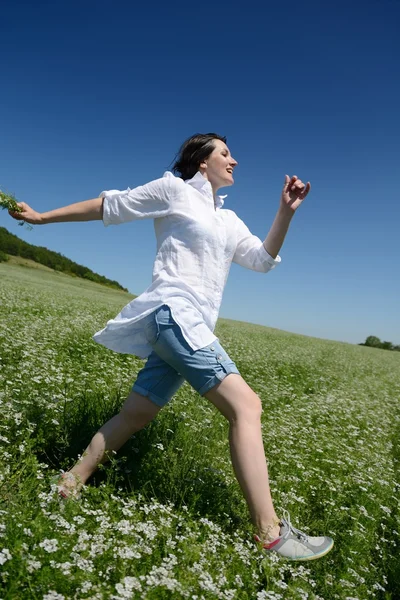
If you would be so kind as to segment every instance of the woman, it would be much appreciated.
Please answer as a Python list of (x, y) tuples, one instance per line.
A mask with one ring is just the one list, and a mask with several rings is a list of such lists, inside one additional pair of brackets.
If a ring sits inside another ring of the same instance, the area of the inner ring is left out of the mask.
[(273, 506), (261, 431), (261, 400), (240, 375), (236, 366), (224, 350), (213, 332), (217, 319), (225, 284), (232, 261), (259, 272), (268, 272), (280, 262), (279, 252), (294, 213), (311, 189), (295, 176), (286, 176), (276, 218), (264, 242), (254, 236), (233, 211), (222, 209), (224, 198), (216, 194), (219, 189), (234, 184), (233, 172), (238, 162), (231, 156), (225, 137), (211, 133), (194, 135), (183, 143), (173, 168), (174, 174), (166, 172), (162, 178), (131, 190), (102, 192), (97, 198), (40, 214), (24, 203), (19, 203), (22, 213), (10, 213), (14, 218), (37, 224), (73, 221), (103, 220), (104, 225), (117, 224), (136, 219), (153, 218), (157, 241), (157, 250), (151, 287), (130, 303), (94, 337), (97, 342), (115, 351), (148, 358), (120, 412), (105, 424), (93, 438), (81, 460), (68, 472), (58, 477), (58, 490), (62, 496), (75, 496), (109, 452), (118, 450), (133, 434), (148, 424), (174, 395), (185, 379), (203, 396), (210, 400), (230, 422), (229, 438), (233, 467), (249, 508), (252, 521), (258, 532), (254, 537), (265, 549), (294, 560), (310, 560), (324, 555), (333, 547), (333, 540), (327, 537), (311, 538), (294, 528), (286, 512), (286, 518), (278, 519)]

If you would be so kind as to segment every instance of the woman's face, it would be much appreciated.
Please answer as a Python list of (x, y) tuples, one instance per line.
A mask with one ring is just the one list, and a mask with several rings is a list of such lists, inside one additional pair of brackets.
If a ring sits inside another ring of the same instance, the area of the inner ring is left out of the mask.
[(199, 169), (202, 174), (211, 184), (214, 193), (221, 187), (229, 186), (234, 183), (233, 174), (233, 170), (238, 163), (231, 155), (229, 150), (226, 144), (220, 140), (216, 139), (214, 142), (214, 149), (210, 156), (201, 163)]

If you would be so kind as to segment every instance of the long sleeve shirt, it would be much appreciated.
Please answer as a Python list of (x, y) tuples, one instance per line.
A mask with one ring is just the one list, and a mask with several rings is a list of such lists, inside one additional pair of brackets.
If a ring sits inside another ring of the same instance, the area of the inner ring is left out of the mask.
[(185, 181), (167, 171), (163, 177), (133, 189), (104, 191), (100, 195), (103, 199), (103, 221), (105, 226), (146, 218), (154, 219), (157, 248), (151, 285), (140, 295), (124, 307), (120, 313), (106, 324), (105, 328), (95, 334), (93, 340), (117, 352), (132, 354), (142, 358), (148, 357), (152, 350), (144, 335), (143, 318), (165, 303), (169, 306), (173, 317), (180, 327), (183, 336), (193, 350), (203, 348), (217, 339), (213, 332), (217, 321), (224, 289), (232, 262), (253, 270), (265, 273), (274, 268), (282, 259), (278, 256), (274, 259), (267, 253), (261, 240), (251, 233), (243, 221), (231, 210), (222, 208), (225, 196), (214, 196), (210, 182), (199, 172), (191, 179)]

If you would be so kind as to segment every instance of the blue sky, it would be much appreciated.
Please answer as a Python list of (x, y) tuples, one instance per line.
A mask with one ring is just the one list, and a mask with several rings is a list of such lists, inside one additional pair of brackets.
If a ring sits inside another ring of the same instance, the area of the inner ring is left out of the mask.
[[(97, 196), (103, 189), (133, 187), (159, 177), (168, 169), (181, 142), (193, 133), (214, 131), (227, 136), (232, 155), (239, 161), (233, 188), (229, 188), (225, 206), (234, 210), (257, 236), (264, 240), (276, 212), (285, 173), (311, 181), (312, 190), (294, 218), (280, 255), (283, 263), (270, 274), (258, 274), (233, 264), (219, 315), (313, 336), (357, 343), (372, 335), (400, 344), (399, 144), (400, 124), (400, 54), (398, 43), (400, 4), (397, 0), (374, 0), (361, 3), (283, 2), (134, 3), (89, 1), (9, 3), (2, 7), (1, 31), (0, 158), (0, 185), (40, 212)], [(155, 245), (152, 220), (105, 228), (98, 222), (79, 224), (53, 224), (24, 231), (2, 211), (0, 224), (33, 244), (44, 245), (119, 282), (137, 295), (150, 284)]]

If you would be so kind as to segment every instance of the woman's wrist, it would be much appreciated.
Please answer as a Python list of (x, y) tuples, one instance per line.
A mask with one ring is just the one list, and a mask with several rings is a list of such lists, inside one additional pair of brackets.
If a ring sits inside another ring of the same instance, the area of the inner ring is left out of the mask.
[(47, 223), (52, 222), (47, 218), (48, 213), (38, 213), (40, 220), (37, 224), (49, 224)]
[(281, 203), (278, 210), (277, 215), (281, 220), (285, 220), (290, 223), (290, 222), (293, 217), (295, 213), (292, 209), (285, 204)]

